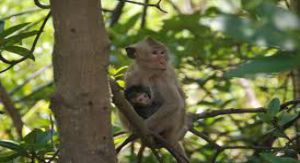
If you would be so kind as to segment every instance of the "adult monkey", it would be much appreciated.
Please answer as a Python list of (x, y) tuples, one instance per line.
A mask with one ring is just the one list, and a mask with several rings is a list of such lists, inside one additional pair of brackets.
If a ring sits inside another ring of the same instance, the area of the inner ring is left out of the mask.
[(150, 87), (154, 101), (162, 104), (153, 115), (145, 120), (146, 126), (152, 131), (160, 135), (182, 154), (185, 156), (185, 153), (178, 143), (186, 131), (185, 116), (185, 109), (184, 94), (178, 83), (174, 69), (169, 62), (169, 54), (167, 48), (162, 44), (149, 37), (144, 40), (132, 45), (128, 46), (126, 50), (128, 57), (134, 60), (133, 64), (131, 64), (127, 71), (125, 76), (126, 88), (137, 85), (142, 85)]

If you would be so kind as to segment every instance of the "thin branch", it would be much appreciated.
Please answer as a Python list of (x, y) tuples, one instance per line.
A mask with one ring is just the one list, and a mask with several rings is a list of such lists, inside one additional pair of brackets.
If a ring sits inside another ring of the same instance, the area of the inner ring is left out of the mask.
[(129, 0), (120, 0), (118, 1), (126, 2), (139, 5), (153, 7), (157, 8), (159, 10), (164, 13), (167, 13), (167, 11), (165, 11), (165, 10), (161, 8), (160, 4), (162, 0), (158, 0), (158, 2), (154, 4), (143, 3)]
[(144, 151), (146, 147), (146, 146), (142, 144), (138, 152), (137, 159), (137, 163), (142, 163), (143, 155)]
[[(142, 17), (141, 24), (141, 28), (144, 28), (145, 27), (147, 14), (148, 6), (144, 6), (143, 8)], [(144, 3), (147, 4), (149, 3), (149, 0), (144, 0)]]
[(4, 17), (1, 19), (3, 21), (11, 18), (17, 16), (25, 15), (26, 14), (30, 14), (34, 12), (41, 11), (41, 9), (33, 9), (29, 10), (17, 13)]
[(49, 9), (50, 7), (50, 5), (45, 5), (39, 2), (41, 1), (37, 0), (34, 0), (35, 5), (42, 9)]
[(220, 115), (233, 114), (250, 113), (256, 113), (263, 112), (267, 111), (263, 108), (258, 108), (254, 109), (232, 109), (216, 110), (211, 111), (200, 113), (202, 114), (197, 115), (196, 119), (202, 119), (206, 118), (215, 117)]
[(44, 67), (30, 75), (27, 79), (23, 81), (24, 82), (13, 89), (13, 90), (9, 92), (9, 95), (12, 95), (18, 91), (22, 88), (33, 79), (40, 75), (50, 68), (52, 67), (52, 65), (48, 65)]
[(205, 134), (198, 131), (193, 128), (189, 130), (191, 131), (190, 132), (199, 137), (203, 139), (210, 145), (211, 145), (216, 148), (219, 149), (222, 147), (220, 146), (216, 143), (214, 142), (216, 141), (210, 140), (212, 139)]
[(187, 158), (180, 153), (167, 141), (159, 135), (155, 133), (152, 132), (152, 134), (156, 139), (156, 141), (169, 151), (173, 156), (179, 163), (187, 163), (189, 162)]
[(116, 153), (118, 154), (123, 148), (125, 146), (131, 142), (137, 139), (138, 138), (137, 135), (133, 134), (132, 134), (126, 139), (125, 140), (121, 145), (116, 148)]
[(124, 131), (120, 131), (122, 132), (118, 132), (114, 134), (113, 133), (113, 137), (115, 137), (128, 133)]
[[(193, 117), (197, 120), (198, 119), (202, 119), (211, 117), (215, 117), (220, 115), (233, 114), (250, 113), (257, 113), (266, 112), (266, 109), (262, 107), (258, 107), (260, 108), (256, 108), (248, 109), (250, 108), (242, 109), (233, 109), (235, 108), (220, 110), (216, 110), (200, 113), (199, 115), (195, 115), (195, 117)], [(297, 100), (293, 100), (283, 103), (280, 107), (280, 111), (281, 111), (285, 109), (290, 105), (296, 105), (300, 103), (300, 99), (295, 99)]]
[(42, 33), (47, 22), (51, 15), (51, 11), (49, 11), (44, 20), (35, 38), (32, 45), (31, 49), (30, 53), (31, 51), (31, 54), (33, 54), (37, 43), (41, 35), (41, 33)]
[(285, 4), (288, 9), (290, 9), (290, 5), (288, 1), (289, 0), (284, 0)]
[(0, 99), (2, 103), (3, 104), (5, 109), (8, 113), (12, 120), (14, 125), (15, 125), (17, 132), (19, 137), (22, 138), (22, 129), (24, 124), (22, 120), (21, 116), (17, 109), (15, 107), (13, 102), (3, 86), (1, 82), (0, 83)]
[(156, 158), (159, 163), (163, 163), (163, 161), (161, 157), (157, 151), (153, 148), (150, 148), (152, 152)]
[(125, 4), (125, 2), (123, 1), (119, 1), (117, 5), (113, 11), (111, 16), (110, 27), (111, 27), (115, 24), (117, 23), (121, 16), (123, 8), (124, 8)]

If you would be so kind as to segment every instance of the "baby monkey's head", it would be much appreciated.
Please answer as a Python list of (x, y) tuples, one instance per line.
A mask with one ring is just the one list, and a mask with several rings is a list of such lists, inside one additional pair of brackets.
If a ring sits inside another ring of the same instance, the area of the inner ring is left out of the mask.
[(152, 101), (151, 98), (151, 93), (150, 88), (142, 85), (136, 85), (128, 88), (124, 91), (125, 97), (131, 104), (134, 107), (145, 107), (150, 105)]

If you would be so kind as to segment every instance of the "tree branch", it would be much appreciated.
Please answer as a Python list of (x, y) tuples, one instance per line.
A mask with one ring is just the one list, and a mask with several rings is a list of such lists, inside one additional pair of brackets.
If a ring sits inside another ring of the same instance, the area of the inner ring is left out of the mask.
[(118, 1), (126, 2), (139, 5), (153, 7), (157, 8), (159, 10), (164, 13), (167, 13), (167, 11), (165, 11), (165, 10), (161, 8), (160, 4), (162, 0), (158, 0), (158, 2), (154, 4), (143, 3), (129, 0), (120, 0)]
[(21, 139), (22, 137), (22, 129), (24, 124), (22, 120), (21, 116), (17, 109), (15, 107), (10, 97), (3, 86), (1, 82), (0, 83), (0, 99), (2, 103), (3, 104), (5, 109), (8, 113), (12, 120), (14, 125), (15, 125), (17, 132), (18, 135)]
[[(194, 120), (202, 119), (206, 118), (215, 117), (220, 115), (233, 114), (250, 113), (257, 113), (266, 112), (266, 108), (260, 107), (258, 108), (254, 108), (236, 109), (233, 108), (221, 110), (216, 110), (204, 112), (197, 115), (194, 115)], [(300, 103), (300, 99), (295, 99), (297, 100), (292, 100), (281, 104), (280, 109), (280, 111), (284, 110), (285, 108), (286, 110), (289, 105), (296, 105)]]
[(41, 1), (38, 0), (34, 0), (35, 5), (42, 9), (50, 9), (50, 5), (45, 5), (39, 2)]
[(125, 2), (123, 1), (119, 1), (117, 5), (113, 11), (112, 14), (110, 24), (111, 27), (118, 22), (119, 19), (122, 13), (122, 11), (125, 5)]

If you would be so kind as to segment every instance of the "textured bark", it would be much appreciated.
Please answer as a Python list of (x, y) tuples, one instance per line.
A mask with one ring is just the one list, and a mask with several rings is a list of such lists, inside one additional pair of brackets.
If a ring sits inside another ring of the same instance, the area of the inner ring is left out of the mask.
[(110, 98), (109, 85), (107, 71), (109, 42), (104, 27), (99, 0), (50, 0), (55, 32), (55, 42), (53, 56), (54, 80), (56, 87), (56, 91), (50, 104), (56, 118), (60, 136), (61, 151), (59, 155), (59, 162), (64, 163), (111, 163), (116, 162), (115, 150), (113, 144), (110, 119), (111, 112), (110, 107)]

